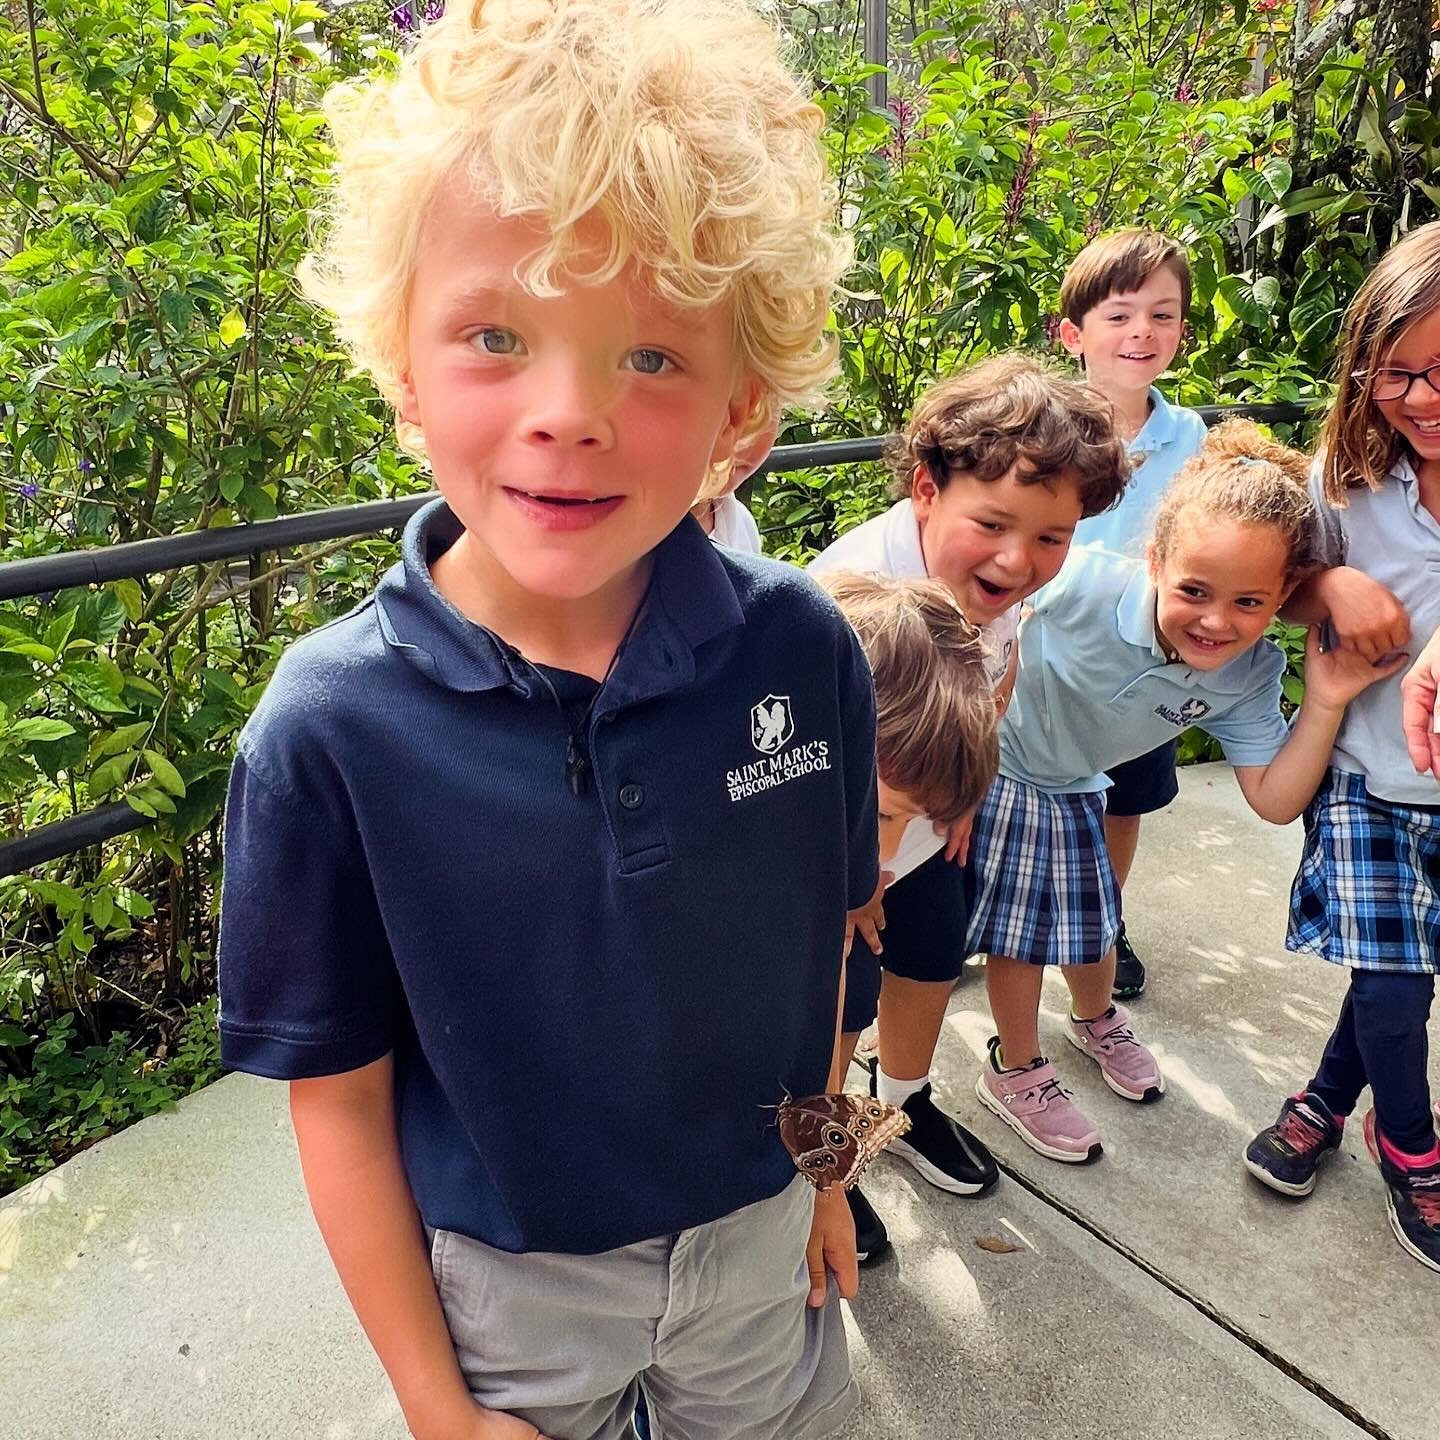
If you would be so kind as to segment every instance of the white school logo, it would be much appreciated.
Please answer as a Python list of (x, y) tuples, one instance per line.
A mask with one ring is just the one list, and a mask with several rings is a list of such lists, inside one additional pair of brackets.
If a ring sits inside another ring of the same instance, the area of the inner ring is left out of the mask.
[(730, 800), (734, 802), (771, 790), (803, 776), (830, 770), (829, 741), (815, 738), (792, 746), (795, 729), (790, 697), (770, 694), (750, 708), (750, 742), (761, 758), (726, 771), (726, 786)]
[(1176, 726), (1191, 726), (1210, 713), (1212, 707), (1209, 702), (1193, 697), (1184, 701), (1178, 710), (1163, 704), (1155, 706), (1155, 713)]
[(754, 747), (762, 754), (771, 755), (780, 750), (794, 735), (794, 725), (789, 696), (776, 696), (768, 695), (751, 709), (751, 737)]

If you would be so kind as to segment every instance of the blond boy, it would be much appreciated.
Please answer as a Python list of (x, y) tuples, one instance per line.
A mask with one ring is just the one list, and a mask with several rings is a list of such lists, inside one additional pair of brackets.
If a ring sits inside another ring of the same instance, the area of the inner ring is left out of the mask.
[[(707, 475), (726, 468), (760, 413), (811, 398), (833, 365), (821, 333), (845, 255), (817, 137), (820, 114), (778, 59), (775, 31), (739, 0), (471, 0), (431, 27), (395, 74), (341, 92), (329, 105), (339, 160), (329, 233), (302, 278), (397, 412), (401, 440), (426, 454), (442, 497), (408, 525), (399, 562), (362, 606), (291, 648), (241, 739), (230, 792), (220, 960), (222, 1048), (228, 1065), (286, 1080), (310, 1202), (343, 1283), (418, 1440), (616, 1440), (627, 1435), (642, 1391), (658, 1438), (804, 1440), (839, 1428), (856, 1403), (837, 1300), (855, 1289), (853, 1232), (844, 1199), (798, 1178), (772, 1123), (779, 1099), (824, 1089), (832, 1067), (846, 920), (877, 887), (873, 695), (859, 642), (818, 588), (785, 566), (715, 548), (685, 515)], [(735, 897), (744, 922), (717, 925), (707, 893)]]

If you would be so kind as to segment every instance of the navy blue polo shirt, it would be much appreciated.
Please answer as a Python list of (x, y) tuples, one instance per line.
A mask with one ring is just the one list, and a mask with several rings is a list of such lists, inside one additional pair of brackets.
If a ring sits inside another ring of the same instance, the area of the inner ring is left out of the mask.
[(556, 694), (512, 648), (462, 616), (435, 590), (429, 566), (460, 533), (459, 521), (438, 501), (406, 527), (401, 560), (359, 608), (291, 646), (240, 739), (227, 808), (220, 956), (222, 1057), (228, 1066), (286, 1080), (342, 1073), (394, 1053), (398, 1122), (406, 1170), (424, 1221), (510, 1251), (595, 1252), (691, 1227), (778, 1193), (795, 1175), (768, 1106), (825, 1088), (834, 1035), (845, 913), (868, 899), (878, 881), (873, 692), (861, 648), (833, 605), (805, 575), (774, 561), (715, 548), (688, 517), (656, 550), (649, 600), (588, 722), (589, 783), (578, 797), (565, 774), (567, 723), (596, 687), (585, 677), (547, 671)]

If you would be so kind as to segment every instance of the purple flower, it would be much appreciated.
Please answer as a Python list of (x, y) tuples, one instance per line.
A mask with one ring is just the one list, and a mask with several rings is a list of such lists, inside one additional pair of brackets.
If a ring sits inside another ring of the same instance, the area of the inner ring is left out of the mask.
[(407, 34), (411, 33), (417, 28), (411, 4), (406, 3), (394, 7), (390, 12), (391, 23), (401, 32)]
[(1174, 92), (1174, 98), (1177, 102), (1189, 104), (1196, 100), (1196, 93), (1192, 86), (1187, 81), (1180, 84)]
[(38, 495), (39, 491), (38, 483), (34, 482), (25, 482), (20, 486), (19, 491), (20, 495), (27, 499), (33, 499)]
[(42, 606), (49, 606), (53, 604), (54, 598), (54, 593), (48, 591), (38, 592), (37, 599)]
[(79, 461), (78, 468), (82, 474), (87, 474), (94, 470), (93, 462), (88, 459), (83, 458)]
[(437, 22), (445, 13), (445, 0), (428, 0), (423, 13), (423, 18), (426, 24)]

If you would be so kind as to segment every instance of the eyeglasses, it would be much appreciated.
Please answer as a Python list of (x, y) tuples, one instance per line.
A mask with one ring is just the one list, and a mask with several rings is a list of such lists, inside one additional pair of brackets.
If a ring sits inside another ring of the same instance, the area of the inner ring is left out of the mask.
[(1440, 364), (1435, 364), (1422, 371), (1412, 371), (1395, 367), (1380, 368), (1372, 372), (1360, 371), (1352, 372), (1352, 378), (1362, 383), (1373, 374), (1372, 398), (1378, 401), (1398, 400), (1406, 396), (1415, 380), (1423, 378), (1432, 391), (1440, 393)]

